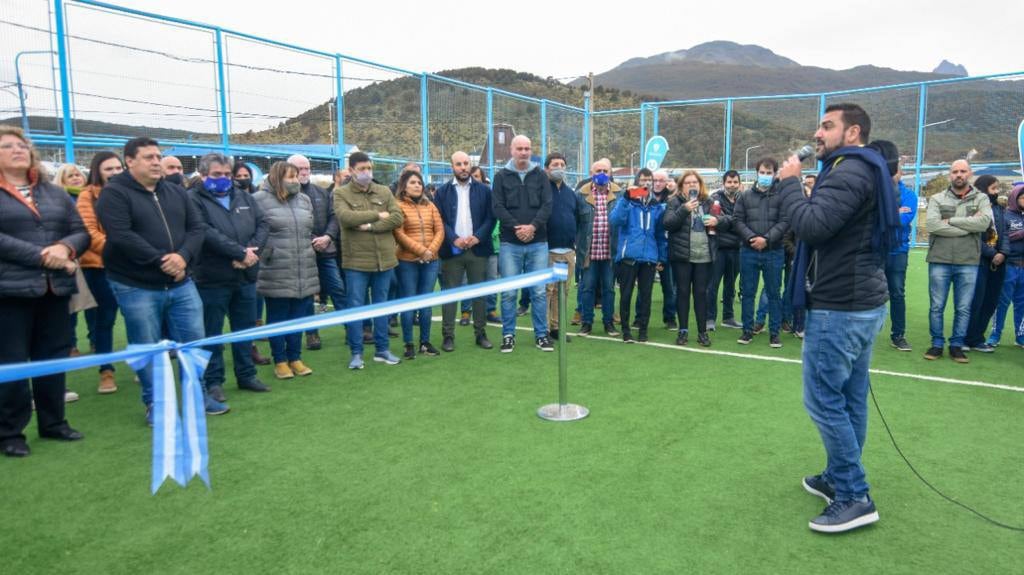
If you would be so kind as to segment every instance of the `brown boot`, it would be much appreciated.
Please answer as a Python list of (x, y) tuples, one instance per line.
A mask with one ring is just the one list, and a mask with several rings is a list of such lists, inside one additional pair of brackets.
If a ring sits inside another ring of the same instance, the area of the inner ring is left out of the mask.
[(271, 363), (271, 359), (261, 355), (256, 345), (254, 343), (251, 348), (251, 354), (252, 360), (255, 365), (268, 365)]
[(115, 379), (114, 371), (110, 370), (104, 370), (100, 372), (100, 380), (97, 391), (100, 394), (108, 394), (115, 393), (118, 389)]
[(322, 343), (320, 337), (317, 333), (306, 333), (306, 346), (307, 350), (315, 351), (322, 349)]

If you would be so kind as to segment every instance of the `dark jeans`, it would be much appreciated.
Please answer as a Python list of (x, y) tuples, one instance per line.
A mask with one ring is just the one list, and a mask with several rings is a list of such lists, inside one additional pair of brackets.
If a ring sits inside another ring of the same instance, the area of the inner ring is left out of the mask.
[[(267, 325), (308, 316), (311, 312), (312, 296), (308, 296), (304, 298), (277, 298), (267, 296), (265, 300), (267, 315)], [(301, 359), (302, 339), (302, 332), (296, 332), (281, 336), (270, 337), (269, 340), (274, 363), (297, 361)]]
[(971, 307), (970, 318), (965, 338), (965, 346), (972, 347), (980, 345), (985, 342), (985, 332), (998, 305), (1006, 275), (1007, 265), (1000, 265), (995, 271), (990, 268), (991, 260), (982, 258), (979, 267)]
[(619, 261), (616, 265), (618, 279), (621, 289), (619, 309), (620, 319), (624, 331), (630, 328), (630, 314), (631, 302), (634, 286), (637, 286), (636, 318), (640, 328), (646, 330), (649, 324), (653, 284), (656, 271), (656, 264), (635, 262), (631, 265)]
[(707, 297), (709, 280), (712, 268), (712, 263), (693, 263), (686, 261), (671, 262), (672, 273), (674, 277), (677, 294), (677, 309), (680, 331), (687, 331), (690, 312), (690, 298), (692, 293), (698, 332), (702, 333), (706, 332), (708, 302)]
[[(349, 269), (344, 270), (347, 292), (347, 308), (354, 308), (363, 306), (367, 304), (367, 293), (370, 292), (370, 301), (375, 304), (388, 301), (388, 295), (394, 274), (393, 270), (389, 270), (377, 272), (366, 272)], [(373, 330), (376, 352), (380, 353), (389, 350), (388, 317), (382, 315), (372, 319)], [(362, 335), (362, 322), (354, 322), (347, 325), (347, 338), (352, 355), (361, 355), (364, 349)]]
[[(67, 358), (71, 348), (71, 320), (69, 312), (69, 297), (48, 294), (38, 298), (22, 298), (0, 297), (0, 315), (4, 323), (3, 343), (0, 347), (0, 363), (4, 364)], [(36, 406), (37, 427), (40, 432), (51, 431), (65, 424), (65, 373), (32, 378), (30, 389), (29, 379), (0, 383), (0, 441), (15, 438), (25, 440), (23, 432), (31, 420), (33, 398)]]
[[(198, 291), (203, 303), (204, 325), (207, 338), (222, 334), (225, 317), (228, 319), (231, 331), (235, 332), (254, 327), (256, 318), (256, 283), (248, 283), (235, 288), (211, 288), (198, 287)], [(252, 342), (246, 341), (232, 344), (233, 369), (237, 383), (246, 383), (256, 378), (256, 369), (252, 359)], [(204, 381), (207, 388), (214, 386), (222, 386), (225, 380), (225, 369), (222, 344), (204, 348), (211, 352), (211, 357), (204, 374)]]
[[(432, 293), (438, 276), (439, 261), (436, 259), (426, 264), (414, 261), (399, 261), (397, 271), (399, 286), (399, 297), (403, 298)], [(432, 311), (430, 307), (401, 312), (401, 323), (404, 343), (408, 344), (413, 342), (414, 326), (413, 316), (418, 312), (418, 322), (420, 330), (419, 343), (429, 342), (432, 319)]]
[[(327, 257), (325, 258), (317, 258), (317, 262), (319, 281), (321, 288), (321, 295), (326, 294), (330, 299), (334, 307), (334, 311), (340, 311), (345, 309), (346, 295), (345, 285), (341, 276), (337, 261), (334, 257)], [(306, 334), (319, 334), (319, 330), (309, 330)], [(321, 304), (325, 303), (325, 299), (321, 299)]]
[(717, 303), (719, 284), (722, 283), (722, 320), (734, 319), (734, 303), (736, 295), (736, 281), (740, 271), (739, 254), (739, 249), (719, 249), (712, 265), (712, 273), (708, 289), (708, 320), (717, 320)]
[[(117, 301), (106, 278), (105, 270), (101, 268), (83, 268), (84, 277), (93, 296), (97, 303), (97, 307), (93, 309), (95, 321), (92, 331), (96, 353), (101, 354), (113, 352), (113, 330), (115, 325), (118, 308)], [(112, 364), (104, 364), (99, 367), (100, 371), (116, 369)]]
[(609, 260), (591, 260), (589, 266), (582, 270), (582, 286), (580, 290), (581, 298), (581, 322), (587, 324), (593, 324), (594, 320), (597, 290), (600, 289), (602, 317), (603, 325), (613, 324), (615, 295), (614, 288), (614, 280), (613, 261)]
[(891, 338), (895, 340), (905, 336), (906, 324), (906, 308), (905, 295), (906, 273), (908, 265), (908, 253), (890, 253), (887, 258), (885, 270), (890, 301), (889, 306), (889, 311), (891, 326)]
[[(470, 284), (482, 283), (486, 280), (489, 262), (487, 257), (478, 256), (466, 249), (459, 254), (441, 261), (442, 288), (451, 289), (463, 285), (464, 278)], [(473, 315), (474, 332), (479, 333), (485, 330), (486, 323), (486, 300), (482, 297), (471, 300)], [(456, 308), (455, 302), (442, 305), (442, 333), (445, 337), (454, 336)]]
[[(87, 335), (89, 343), (95, 346), (94, 333), (94, 329), (96, 318), (96, 312), (95, 308), (90, 308), (83, 311), (87, 328)], [(78, 341), (77, 335), (78, 313), (70, 314), (71, 320), (71, 347), (77, 347)]]
[(784, 259), (784, 249), (757, 251), (743, 246), (740, 251), (742, 295), (742, 319), (744, 331), (753, 331), (755, 308), (755, 298), (762, 273), (765, 280), (764, 290), (768, 292), (769, 306), (769, 331), (771, 335), (779, 334), (781, 327), (781, 299), (780, 290), (782, 279)]
[(673, 273), (667, 266), (663, 271), (659, 273), (660, 282), (663, 298), (663, 306), (662, 311), (663, 321), (666, 323), (676, 318), (678, 302), (677, 293), (678, 286)]

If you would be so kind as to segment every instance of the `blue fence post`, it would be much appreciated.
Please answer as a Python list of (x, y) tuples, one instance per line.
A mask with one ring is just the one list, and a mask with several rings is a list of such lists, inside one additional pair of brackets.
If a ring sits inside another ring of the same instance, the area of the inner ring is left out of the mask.
[(543, 161), (547, 155), (547, 100), (542, 98), (540, 108), (541, 123), (540, 130), (541, 128), (540, 139), (540, 148), (541, 152), (540, 155)]
[[(819, 110), (818, 117), (815, 123), (817, 125), (823, 115), (824, 117), (826, 106), (826, 95), (823, 93), (819, 95)], [(817, 170), (820, 172), (822, 168), (822, 163), (819, 159), (816, 163)]]
[(346, 151), (344, 135), (344, 119), (343, 104), (344, 100), (343, 91), (342, 60), (340, 54), (335, 54), (336, 72), (335, 84), (336, 94), (335, 108), (337, 131), (337, 155), (340, 169), (344, 167)]
[[(920, 199), (921, 187), (921, 166), (923, 162), (923, 156), (925, 148), (925, 126), (927, 119), (927, 85), (923, 83), (919, 85), (919, 100), (918, 123), (917, 144), (915, 156), (915, 169), (914, 192)], [(917, 229), (920, 216), (919, 210), (912, 223), (911, 241), (913, 246), (917, 246)]]
[(219, 107), (221, 138), (222, 153), (229, 154), (230, 148), (230, 137), (227, 104), (227, 82), (226, 73), (223, 56), (223, 38), (221, 28), (217, 27), (215, 31), (216, 60), (217, 70), (217, 77), (219, 92)]
[[(639, 131), (640, 137), (640, 148), (639, 146), (640, 166), (642, 167), (646, 165), (646, 147), (645, 143), (647, 139), (646, 130), (646, 103), (641, 102), (640, 111), (640, 127)], [(631, 173), (631, 177), (635, 175), (635, 173)]]
[(422, 170), (423, 176), (425, 182), (430, 182), (429, 145), (429, 104), (427, 92), (427, 88), (428, 82), (426, 73), (422, 73), (420, 78), (421, 92), (420, 107), (421, 105), (421, 154), (423, 166)]
[(61, 87), (62, 126), (64, 142), (65, 162), (74, 164), (74, 139), (70, 96), (71, 92), (67, 45), (66, 24), (64, 10), (64, 0), (54, 0), (54, 6), (60, 81)]
[(592, 96), (589, 90), (584, 92), (584, 128), (583, 132), (584, 154), (586, 165), (586, 169), (588, 174), (593, 163), (592, 146), (590, 135), (592, 128), (592, 119), (591, 102)]
[(724, 172), (729, 170), (731, 166), (731, 140), (733, 124), (733, 101), (731, 98), (726, 101), (725, 116), (724, 158), (722, 170)]
[(494, 137), (493, 114), (493, 89), (488, 86), (486, 94), (486, 112), (487, 136), (487, 147), (488, 153), (487, 162), (489, 175), (489, 179), (493, 181), (495, 171), (494, 168)]

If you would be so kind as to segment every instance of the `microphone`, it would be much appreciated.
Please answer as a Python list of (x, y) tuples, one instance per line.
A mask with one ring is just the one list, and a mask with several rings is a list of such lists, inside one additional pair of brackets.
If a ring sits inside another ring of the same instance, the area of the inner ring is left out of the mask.
[(804, 146), (799, 149), (796, 153), (797, 157), (801, 162), (811, 157), (815, 154), (815, 148), (809, 144), (805, 144)]

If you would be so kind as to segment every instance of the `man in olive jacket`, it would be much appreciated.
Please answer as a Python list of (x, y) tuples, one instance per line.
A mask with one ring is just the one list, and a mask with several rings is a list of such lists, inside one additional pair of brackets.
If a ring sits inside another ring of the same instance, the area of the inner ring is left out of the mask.
[(967, 160), (956, 160), (950, 167), (950, 188), (929, 198), (926, 222), (929, 239), (929, 248), (926, 260), (929, 265), (929, 288), (930, 302), (929, 325), (932, 344), (924, 356), (928, 361), (942, 357), (945, 340), (943, 333), (944, 311), (950, 287), (952, 283), (955, 314), (949, 345), (950, 358), (959, 363), (968, 363), (963, 347), (970, 317), (970, 311), (981, 253), (981, 234), (987, 231), (993, 220), (992, 210), (987, 195), (968, 184), (973, 173)]
[[(346, 307), (351, 308), (367, 305), (367, 291), (369, 289), (372, 303), (380, 303), (387, 300), (388, 292), (397, 262), (396, 251), (397, 246), (392, 232), (403, 224), (403, 215), (393, 195), (387, 187), (373, 182), (372, 162), (366, 153), (356, 152), (349, 155), (349, 165), (353, 175), (352, 181), (334, 190), (334, 211), (341, 229), (342, 263), (346, 286)], [(375, 348), (374, 361), (395, 365), (401, 361), (389, 351), (388, 318), (382, 315), (373, 319)], [(360, 369), (364, 367), (361, 321), (347, 324), (347, 337), (352, 354), (349, 369)]]

